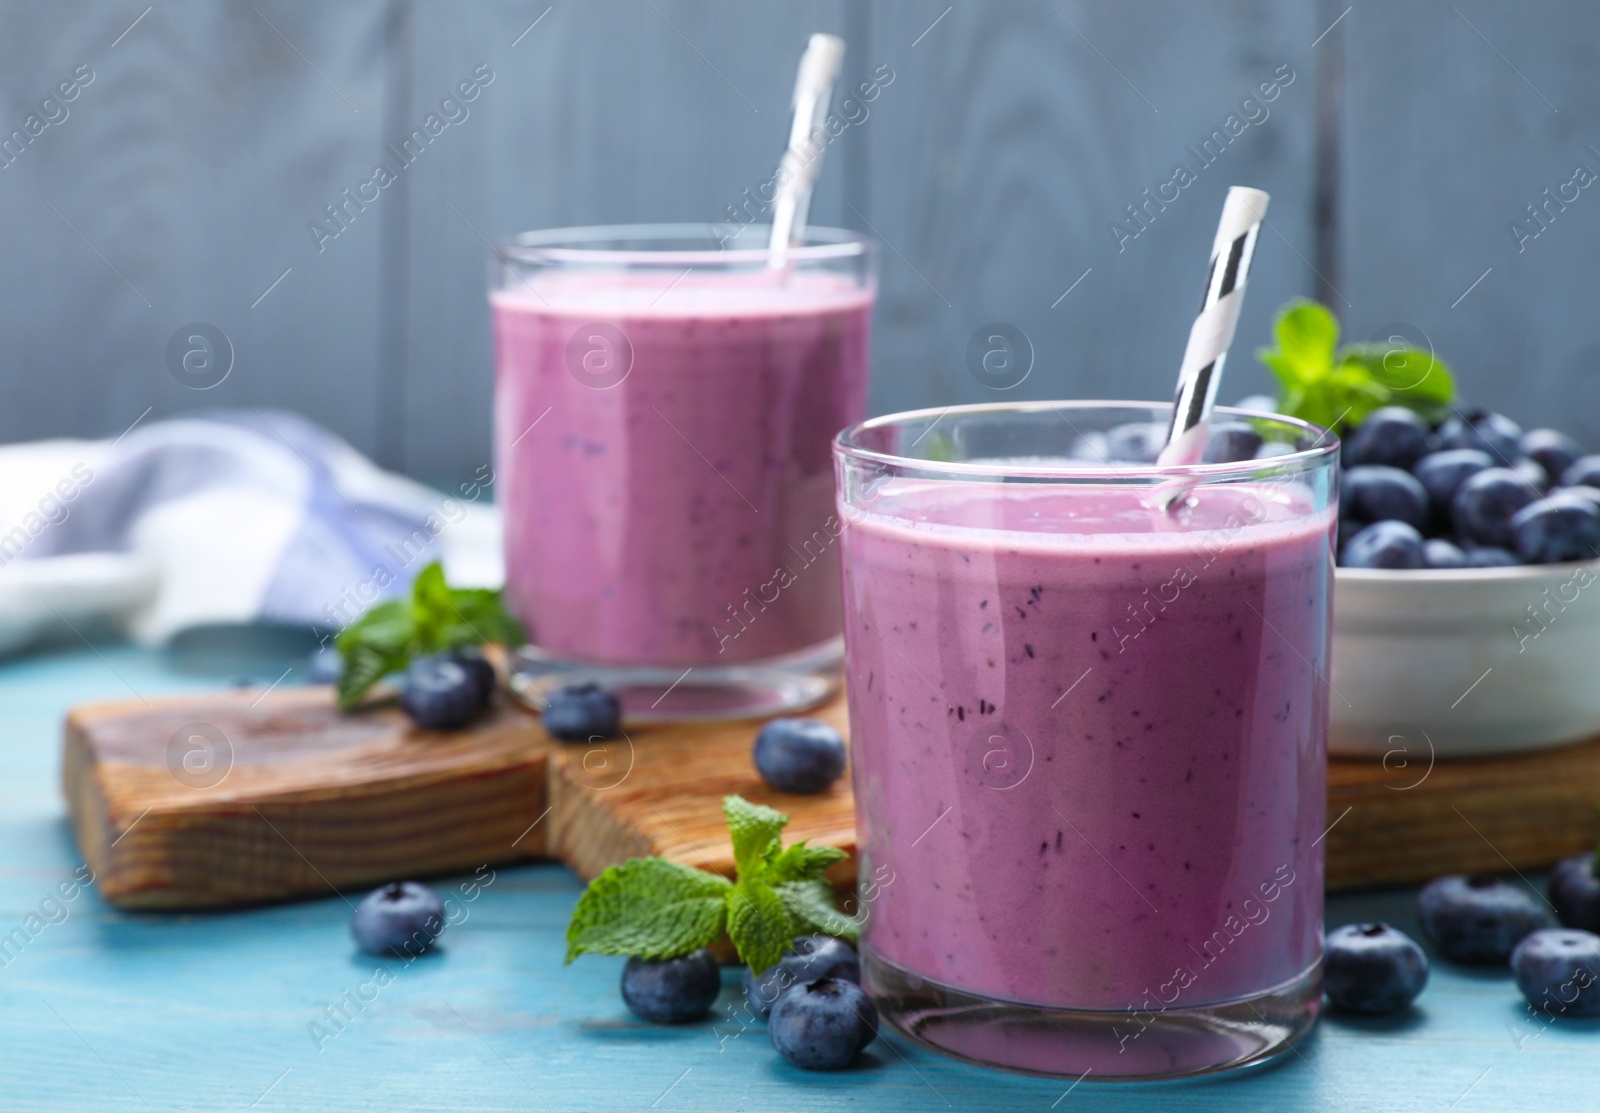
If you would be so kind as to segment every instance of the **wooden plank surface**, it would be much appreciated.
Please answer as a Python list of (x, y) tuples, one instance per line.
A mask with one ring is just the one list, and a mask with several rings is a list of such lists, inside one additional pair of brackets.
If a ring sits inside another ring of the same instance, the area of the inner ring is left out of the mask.
[[(385, 462), (433, 479), (465, 479), (487, 459), (489, 368), (482, 237), (562, 223), (706, 218), (767, 173), (781, 139), (797, 41), (810, 29), (845, 33), (852, 82), (885, 64), (897, 78), (830, 150), (815, 219), (877, 228), (886, 248), (873, 410), (985, 398), (967, 368), (967, 342), (980, 323), (1012, 322), (1032, 339), (1036, 370), (1011, 396), (1167, 396), (1197, 273), (1224, 186), (1248, 180), (1275, 196), (1239, 338), (1250, 349), (1285, 296), (1322, 291), (1320, 264), (1353, 338), (1409, 323), (1456, 364), (1470, 396), (1600, 442), (1595, 341), (1585, 325), (1594, 225), (1586, 189), (1523, 245), (1509, 229), (1583, 163), (1595, 171), (1599, 99), (1585, 46), (1600, 29), (1593, 7), (1562, 0), (1531, 21), (1490, 4), (1409, 0), (1367, 8), (1317, 0), (1101, 5), (1073, 2), (967, 7), (925, 0), (746, 8), (730, 3), (448, 5), (368, 0), (334, 6), (167, 4), (149, 10), (98, 0), (77, 6), (15, 5), (0, 52), (0, 110), (11, 129), (81, 64), (97, 77), (1, 176), (0, 320), (17, 373), (0, 438), (117, 434), (149, 406), (156, 416), (216, 405), (293, 406)], [(498, 78), (409, 170), (320, 252), (307, 227), (480, 62)], [(1282, 64), (1297, 78), (1123, 251), (1110, 229)], [(234, 374), (212, 392), (181, 387), (166, 369), (165, 343), (179, 325), (199, 320), (221, 326), (237, 350)], [(1266, 384), (1251, 358), (1230, 366), (1230, 398)], [(1329, 220), (1314, 219), (1320, 166)]]
[[(0, 171), (0, 292), (0, 329), (7, 338), (8, 403), (0, 412), (0, 441), (67, 435), (116, 437), (135, 422), (211, 407), (292, 407), (328, 424), (369, 455), (378, 449), (381, 241), (375, 219), (358, 222), (320, 253), (306, 226), (362, 174), (383, 145), (386, 6), (381, 3), (311, 6), (271, 3), (218, 5), (192, 0), (154, 6), (96, 0), (70, 11), (31, 4), (8, 7), (0, 77), (0, 125), (8, 135), (82, 64), (95, 75), (64, 108), (67, 116), (44, 130)], [(205, 321), (227, 333), (234, 351), (233, 370), (220, 385), (201, 391), (179, 382), (168, 367), (167, 344), (180, 326)]]
[[(777, 1061), (760, 1026), (740, 1027), (735, 968), (709, 1022), (672, 1029), (634, 1021), (616, 997), (621, 960), (589, 957), (564, 967), (562, 932), (582, 882), (556, 864), (463, 873), (434, 880), (453, 921), (436, 955), (410, 964), (355, 954), (346, 930), (351, 908), (340, 895), (236, 912), (201, 915), (118, 911), (90, 888), (61, 903), (57, 888), (84, 866), (64, 825), (57, 767), (61, 716), (84, 700), (129, 698), (129, 685), (148, 699), (217, 686), (228, 673), (196, 674), (172, 654), (103, 645), (0, 663), (0, 936), (39, 925), (22, 950), (0, 964), (6, 1007), (0, 1011), (0, 1087), (7, 1109), (28, 1113), (69, 1109), (307, 1110), (716, 1110), (919, 1111), (934, 1109), (1140, 1111), (1207, 1113), (1326, 1109), (1360, 1110), (1586, 1108), (1597, 1048), (1587, 1023), (1536, 1024), (1520, 1009), (1510, 978), (1438, 963), (1416, 1012), (1376, 1023), (1324, 1017), (1314, 1038), (1272, 1070), (1201, 1085), (1130, 1089), (1026, 1078), (963, 1066), (888, 1034), (870, 1049), (860, 1068), (836, 1075), (806, 1075)], [(1328, 924), (1384, 919), (1416, 934), (1413, 890), (1331, 897)], [(347, 1011), (334, 1037), (317, 1042), (308, 1026), (327, 1022), (329, 1006)], [(285, 659), (241, 671), (269, 682), (297, 661)], [(382, 968), (389, 983), (372, 996), (374, 970)]]
[[(1591, 306), (1600, 201), (1588, 186), (1562, 189), (1580, 164), (1600, 176), (1600, 91), (1580, 59), (1600, 34), (1600, 9), (1588, 4), (1560, 4), (1529, 20), (1513, 8), (1477, 0), (1444, 5), (1426, 0), (1400, 0), (1376, 6), (1356, 5), (1333, 35), (1342, 35), (1345, 64), (1340, 102), (1337, 244), (1348, 334), (1363, 340), (1388, 322), (1410, 323), (1451, 364), (1466, 398), (1502, 409), (1526, 425), (1545, 423), (1566, 429), (1593, 450), (1600, 446), (1600, 349)], [(1544, 213), (1544, 229), (1530, 219), (1526, 207), (1547, 205), (1546, 189), (1555, 200)], [(1519, 241), (1513, 222), (1538, 235)]]
[[(866, 54), (898, 75), (876, 103), (859, 136), (870, 168), (864, 195), (849, 198), (886, 243), (872, 406), (878, 412), (956, 403), (1024, 398), (1167, 398), (1181, 356), (1224, 194), (1230, 184), (1249, 184), (1271, 191), (1270, 223), (1258, 246), (1240, 330), (1240, 358), (1230, 362), (1224, 401), (1266, 385), (1265, 374), (1249, 356), (1282, 299), (1314, 291), (1312, 191), (1314, 5), (1228, 2), (1099, 4), (1080, 2), (969, 6), (938, 3), (901, 1), (874, 6)], [(1032, 341), (1034, 370), (1020, 385), (996, 391), (970, 373), (968, 339), (990, 321), (1014, 325)], [(1282, 65), (1294, 79), (1261, 103), (1259, 89)], [(1188, 165), (1196, 180), (1158, 195), (1179, 164)], [(1126, 215), (1129, 206), (1147, 206), (1142, 228)], [(1215, 128), (1225, 130), (1210, 152), (1198, 149)], [(1114, 223), (1137, 234), (1120, 240)]]

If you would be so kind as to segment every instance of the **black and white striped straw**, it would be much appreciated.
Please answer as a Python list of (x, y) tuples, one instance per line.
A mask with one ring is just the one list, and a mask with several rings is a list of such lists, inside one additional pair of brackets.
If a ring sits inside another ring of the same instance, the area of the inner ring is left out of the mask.
[(1164, 446), (1157, 460), (1162, 466), (1200, 463), (1206, 446), (1208, 424), (1228, 349), (1232, 343), (1242, 304), (1248, 272), (1270, 197), (1265, 191), (1233, 185), (1228, 192), (1212, 251), (1203, 300), (1190, 332), (1181, 367), (1172, 416)]

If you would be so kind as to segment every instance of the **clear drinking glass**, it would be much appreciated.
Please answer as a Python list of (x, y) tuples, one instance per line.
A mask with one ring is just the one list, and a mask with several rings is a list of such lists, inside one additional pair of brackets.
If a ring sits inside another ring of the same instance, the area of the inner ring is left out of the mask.
[(874, 245), (850, 232), (818, 228), (776, 268), (770, 266), (764, 230), (698, 224), (567, 229), (526, 234), (495, 250), (490, 295), (495, 344), (496, 483), (505, 521), (506, 599), (531, 636), (515, 667), (522, 692), (592, 678), (619, 692), (630, 715), (648, 718), (716, 717), (780, 712), (820, 701), (836, 689), (841, 652), (837, 536), (829, 446), (837, 430), (865, 414), (875, 280)]
[(1320, 1003), (1328, 656), (1338, 448), (1335, 438), (1300, 421), (1219, 409), (1216, 420), (1245, 423), (1213, 449), (1252, 456), (1262, 441), (1282, 455), (1173, 469), (1113, 459), (1136, 425), (1164, 427), (1171, 405), (1079, 402), (968, 406), (880, 417), (844, 430), (835, 441), (846, 615), (845, 635), (859, 862), (864, 983), (886, 1019), (922, 1044), (980, 1063), (1045, 1074), (1098, 1079), (1188, 1076), (1266, 1061), (1311, 1028)]

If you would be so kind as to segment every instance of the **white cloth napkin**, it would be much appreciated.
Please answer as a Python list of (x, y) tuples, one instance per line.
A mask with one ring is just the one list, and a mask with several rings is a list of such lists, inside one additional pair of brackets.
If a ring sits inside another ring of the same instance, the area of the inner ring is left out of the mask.
[(503, 581), (499, 514), (492, 504), (493, 474), (487, 469), (449, 493), (379, 469), (341, 439), (294, 414), (248, 410), (141, 424), (117, 441), (52, 440), (0, 447), (0, 650), (16, 649), (48, 631), (112, 622), (141, 643), (156, 643), (189, 626), (262, 621), (338, 630), (376, 600), (404, 592), (417, 570), (440, 558), (453, 585), (498, 587)]

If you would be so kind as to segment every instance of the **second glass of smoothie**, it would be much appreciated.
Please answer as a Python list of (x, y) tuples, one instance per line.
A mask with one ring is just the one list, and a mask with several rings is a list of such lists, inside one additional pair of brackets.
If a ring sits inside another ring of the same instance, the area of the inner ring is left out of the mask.
[(1197, 1074), (1262, 1062), (1309, 1030), (1320, 1003), (1329, 627), (1338, 442), (1302, 422), (1232, 413), (1285, 453), (1268, 459), (1170, 469), (1105, 460), (1106, 434), (1121, 425), (1165, 422), (1168, 407), (1110, 403), (1033, 403), (955, 408), (877, 418), (842, 432), (837, 443), (849, 695), (862, 909), (864, 981), (886, 1019), (923, 1043), (977, 1062), (1074, 1078), (1154, 1078)]
[(591, 677), (621, 691), (630, 713), (665, 718), (773, 713), (816, 702), (834, 689), (840, 652), (838, 537), (829, 447), (836, 430), (864, 416), (876, 263), (871, 243), (848, 232), (817, 228), (774, 269), (764, 248), (764, 229), (747, 229), (732, 246), (714, 226), (668, 225), (563, 230), (525, 235), (497, 250), (490, 294), (495, 340), (495, 433), (499, 499), (504, 510), (508, 600), (533, 642), (522, 663), (523, 676), (563, 683)]

